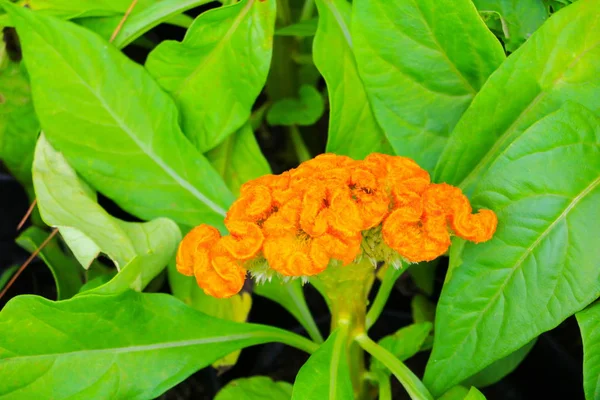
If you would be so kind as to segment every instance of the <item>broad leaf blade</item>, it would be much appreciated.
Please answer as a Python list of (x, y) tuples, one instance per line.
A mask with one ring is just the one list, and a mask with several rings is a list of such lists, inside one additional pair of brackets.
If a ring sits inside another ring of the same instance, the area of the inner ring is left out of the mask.
[(271, 173), (271, 169), (266, 159), (262, 153), (255, 137), (250, 123), (246, 123), (236, 132), (210, 151), (206, 153), (206, 156), (216, 170), (222, 177), (229, 188), (235, 195), (239, 195), (241, 185), (248, 181)]
[[(82, 269), (80, 264), (72, 257), (66, 255), (61, 249), (55, 237), (44, 246), (43, 250), (38, 255), (49, 268), (55, 281), (57, 292), (57, 300), (67, 299), (77, 294), (83, 283), (82, 278)], [(27, 251), (31, 253), (39, 249), (50, 233), (32, 225), (16, 239), (16, 243)]]
[(183, 130), (201, 153), (211, 149), (242, 126), (249, 118), (252, 105), (265, 84), (270, 64), (275, 15), (275, 0), (243, 0), (238, 3), (212, 10), (200, 15), (191, 26), (182, 42), (168, 41), (162, 43), (151, 52), (145, 66), (159, 83), (175, 100), (182, 113)]
[(583, 367), (584, 388), (585, 394), (587, 400), (594, 400), (600, 398), (600, 303), (595, 303), (584, 310), (576, 314), (576, 316), (581, 332), (583, 343), (583, 352), (584, 354)]
[[(38, 204), (43, 220), (49, 225), (58, 228), (66, 242), (82, 265), (87, 269), (99, 253), (105, 253), (120, 269), (137, 258), (137, 267), (128, 269), (126, 273), (117, 279), (126, 286), (140, 290), (165, 267), (174, 254), (181, 237), (178, 226), (172, 220), (160, 218), (144, 223), (130, 223), (119, 220), (109, 215), (96, 201), (95, 193), (80, 179), (61, 154), (54, 150), (42, 133), (39, 139), (35, 154), (33, 176)], [(126, 276), (128, 281), (122, 281)]]
[(292, 400), (318, 399), (327, 400), (351, 400), (354, 398), (348, 363), (346, 355), (347, 337), (342, 330), (338, 329), (331, 334), (327, 340), (309, 359), (299, 371), (294, 384), (292, 396)]
[(266, 326), (228, 322), (207, 316), (188, 307), (171, 296), (163, 294), (148, 294), (129, 291), (116, 295), (81, 295), (67, 301), (53, 302), (34, 296), (20, 296), (10, 301), (0, 313), (0, 329), (3, 333), (0, 338), (0, 382), (0, 396), (23, 398), (46, 398), (61, 399), (74, 398), (147, 399), (156, 397), (191, 374), (234, 350), (257, 344), (280, 340), (286, 342), (287, 338), (302, 339), (283, 331)]
[(311, 125), (317, 122), (324, 112), (324, 102), (322, 97), (318, 90), (313, 86), (309, 85), (301, 85), (299, 92), (299, 98), (286, 98), (276, 101), (271, 107), (267, 115), (267, 122), (271, 125)]
[(502, 46), (482, 21), (470, 0), (430, 0), (408, 1), (360, 0), (354, 2), (352, 29), (355, 52), (360, 74), (377, 120), (384, 131), (396, 154), (410, 157), (425, 169), (432, 171), (454, 126), (488, 77), (505, 59)]
[(506, 60), (490, 78), (457, 125), (441, 157), (435, 172), (435, 180), (461, 186), (467, 193), (472, 193), (481, 177), (512, 142), (537, 121), (561, 107), (567, 101), (575, 101), (592, 110), (600, 110), (600, 98), (597, 94), (600, 89), (600, 37), (597, 33), (600, 16), (597, 0), (580, 0), (552, 16), (530, 39)]
[(326, 81), (329, 95), (330, 108), (327, 151), (347, 155), (356, 159), (361, 159), (373, 152), (391, 153), (391, 148), (371, 109), (362, 81), (359, 75), (352, 47), (352, 41), (350, 23), (351, 7), (346, 0), (316, 0), (319, 14), (318, 28), (313, 44), (313, 54), (314, 62)]
[(227, 384), (217, 395), (214, 400), (290, 400), (292, 393), (292, 385), (283, 381), (274, 381), (267, 377), (258, 376), (256, 377), (237, 379)]
[(182, 134), (177, 123), (177, 110), (171, 100), (144, 70), (94, 34), (71, 23), (36, 14), (3, 2), (16, 24), (31, 79), (33, 97), (37, 113), (48, 140), (63, 153), (69, 162), (94, 187), (113, 200), (127, 211), (144, 219), (165, 216), (183, 224), (192, 225), (207, 223), (221, 227), (226, 206), (234, 199), (221, 179), (202, 155), (198, 153)]
[(477, 245), (465, 243), (461, 264), (456, 266), (441, 295), (436, 314), (436, 332), (433, 352), (425, 374), (425, 381), (430, 389), (438, 394), (526, 344), (541, 333), (553, 328), (600, 296), (600, 249), (597, 245), (600, 228), (592, 216), (597, 215), (597, 206), (600, 200), (600, 120), (592, 112), (576, 104), (568, 104), (531, 127), (506, 149), (484, 177), (473, 196), (473, 208), (489, 208), (497, 213), (499, 222), (497, 231), (491, 241)]

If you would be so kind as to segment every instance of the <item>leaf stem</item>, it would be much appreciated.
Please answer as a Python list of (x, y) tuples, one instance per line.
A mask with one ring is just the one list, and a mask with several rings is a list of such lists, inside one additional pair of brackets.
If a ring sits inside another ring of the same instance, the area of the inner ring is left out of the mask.
[(432, 396), (424, 385), (420, 380), (406, 365), (387, 350), (376, 343), (368, 337), (365, 333), (361, 333), (353, 339), (368, 353), (383, 363), (396, 377), (406, 390), (412, 400), (433, 400)]
[(318, 328), (312, 314), (308, 308), (301, 286), (298, 291), (294, 290), (290, 285), (286, 285), (286, 289), (290, 296), (290, 297), (297, 307), (301, 317), (299, 321), (305, 329), (310, 337), (316, 344), (321, 344), (325, 341)]
[(290, 346), (298, 349), (310, 354), (314, 353), (319, 347), (320, 345), (300, 335), (288, 331), (277, 329), (278, 332), (272, 336), (273, 340)]
[(305, 0), (299, 19), (300, 21), (304, 21), (309, 19), (312, 18), (314, 12), (315, 4), (315, 0)]
[(408, 268), (403, 264), (399, 269), (392, 265), (389, 265), (386, 271), (380, 287), (374, 300), (372, 305), (369, 309), (366, 318), (366, 328), (367, 330), (371, 328), (380, 316), (390, 295), (396, 281)]
[(297, 126), (292, 124), (289, 128), (290, 133), (292, 142), (293, 142), (295, 151), (299, 162), (301, 163), (311, 159), (312, 157), (305, 143)]

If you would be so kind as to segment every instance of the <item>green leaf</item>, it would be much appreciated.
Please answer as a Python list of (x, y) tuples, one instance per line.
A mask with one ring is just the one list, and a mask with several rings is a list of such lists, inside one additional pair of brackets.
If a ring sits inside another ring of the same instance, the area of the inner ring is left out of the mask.
[(16, 398), (52, 398), (56, 400), (77, 398), (144, 399), (155, 398), (193, 373), (227, 354), (244, 347), (278, 340), (311, 352), (315, 346), (299, 336), (271, 327), (252, 324), (241, 324), (212, 318), (188, 307), (171, 296), (164, 294), (150, 294), (127, 291), (117, 295), (81, 295), (66, 301), (54, 302), (35, 296), (19, 296), (11, 300), (0, 313), (0, 362), (2, 366), (0, 370), (0, 396)]
[(467, 395), (464, 399), (465, 400), (486, 400), (486, 397), (475, 387), (471, 387)]
[(457, 125), (441, 157), (434, 176), (436, 181), (442, 181), (459, 186), (468, 193), (472, 193), (481, 177), (512, 142), (537, 121), (561, 107), (567, 101), (575, 101), (592, 110), (600, 110), (600, 53), (599, 49), (600, 37), (597, 32), (600, 15), (597, 11), (598, 3), (594, 0), (582, 0), (558, 12), (551, 18), (516, 52), (511, 55), (490, 78)]
[(441, 400), (486, 400), (485, 396), (475, 387), (472, 386), (470, 390), (465, 387), (461, 386), (455, 386), (438, 399)]
[[(194, 278), (183, 275), (177, 271), (173, 262), (168, 265), (168, 274), (170, 287), (174, 296), (193, 308), (213, 317), (226, 320), (238, 322), (246, 322), (252, 305), (252, 298), (248, 293), (244, 292), (226, 299), (219, 299), (205, 294), (203, 290), (199, 287)], [(235, 365), (239, 356), (240, 352), (236, 351), (216, 361), (212, 366), (222, 368)]]
[[(188, 16), (182, 13), (193, 8), (209, 3), (211, 0), (164, 0), (156, 2), (149, 0), (137, 4), (123, 25), (112, 43), (118, 48), (123, 48), (142, 36), (145, 33), (162, 23), (168, 23), (179, 26), (189, 27)], [(96, 32), (108, 40), (122, 19), (122, 15), (113, 17), (94, 17), (78, 19), (78, 23)]]
[(596, 302), (585, 309), (576, 314), (577, 321), (580, 327), (583, 344), (583, 379), (585, 396), (587, 400), (594, 400), (600, 398), (600, 303)]
[(80, 179), (61, 154), (53, 149), (42, 133), (38, 141), (33, 166), (34, 185), (42, 219), (50, 226), (57, 227), (75, 256), (84, 267), (88, 268), (101, 251), (114, 261), (117, 268), (121, 268), (136, 258), (140, 258), (139, 274), (135, 276), (140, 282), (147, 283), (163, 269), (172, 257), (181, 238), (181, 234), (177, 225), (169, 219), (160, 218), (144, 223), (130, 223), (112, 217), (97, 203), (95, 193)]
[(32, 183), (31, 170), (35, 145), (40, 128), (33, 106), (27, 73), (23, 64), (10, 60), (4, 42), (0, 46), (0, 159), (10, 172), (23, 186), (30, 187)]
[(496, 361), (466, 380), (462, 384), (466, 386), (475, 386), (481, 388), (495, 384), (514, 371), (530, 352), (537, 340), (537, 337), (524, 346), (505, 357)]
[(328, 338), (300, 369), (293, 386), (292, 400), (304, 400), (308, 399), (331, 400), (337, 399), (350, 400), (354, 399), (353, 390), (346, 353), (347, 330), (344, 327), (333, 332)]
[[(420, 351), (425, 341), (428, 337), (433, 328), (432, 322), (423, 322), (421, 323), (416, 323), (400, 329), (396, 332), (381, 339), (378, 344), (390, 352), (401, 361), (409, 359)], [(373, 358), (371, 362), (371, 370), (385, 372), (389, 377), (391, 373), (383, 364), (379, 359)]]
[(297, 279), (284, 282), (277, 278), (254, 285), (254, 293), (269, 299), (279, 304), (295, 317), (297, 321), (301, 324), (315, 342), (322, 343), (323, 339), (306, 302), (301, 282)]
[(69, 0), (21, 0), (16, 3), (20, 6), (26, 6), (32, 10), (56, 17), (65, 19), (69, 19), (77, 17), (96, 16), (109, 16), (113, 15), (124, 14), (131, 3), (131, 0), (79, 0), (75, 1)]
[(409, 1), (355, 0), (352, 27), (355, 52), (360, 74), (377, 120), (388, 138), (396, 154), (412, 158), (421, 166), (431, 172), (434, 168), (452, 130), (488, 77), (503, 61), (505, 57), (502, 46), (482, 21), (470, 0), (429, 0)]
[(275, 0), (243, 0), (233, 5), (221, 7), (202, 14), (194, 21), (182, 42), (164, 41), (149, 54), (146, 67), (159, 83), (175, 100), (181, 112), (183, 130), (200, 151), (204, 152), (212, 148), (243, 125), (250, 118), (251, 107), (265, 84), (270, 64), (275, 15)]
[(419, 290), (420, 289), (425, 295), (431, 296), (434, 290), (436, 269), (439, 262), (439, 258), (429, 262), (424, 262), (412, 267), (408, 271), (413, 281)]
[(541, 333), (553, 328), (600, 296), (600, 249), (597, 245), (600, 228), (592, 216), (597, 214), (597, 206), (600, 201), (600, 120), (592, 112), (572, 102), (536, 123), (505, 149), (482, 179), (473, 196), (472, 202), (475, 209), (488, 208), (497, 212), (498, 228), (492, 240), (478, 245), (466, 242), (462, 256), (462, 264), (455, 267), (441, 294), (436, 315), (436, 331), (433, 352), (425, 374), (425, 382), (432, 391), (438, 394), (526, 344)]
[(412, 315), (414, 322), (418, 324), (424, 322), (434, 322), (435, 316), (435, 305), (426, 297), (422, 295), (415, 295), (411, 300), (411, 307)]
[(267, 161), (262, 153), (254, 135), (252, 128), (249, 123), (245, 123), (237, 132), (227, 138), (215, 148), (206, 153), (207, 158), (222, 177), (229, 188), (236, 196), (239, 195), (241, 185), (248, 181), (271, 173), (271, 169)]
[(310, 37), (316, 34), (318, 22), (318, 18), (314, 18), (306, 20), (281, 28), (275, 31), (275, 35), (280, 36)]
[(271, 125), (311, 125), (317, 122), (324, 112), (324, 102), (322, 96), (316, 88), (310, 85), (302, 85), (299, 90), (299, 98), (286, 98), (276, 101), (269, 110), (267, 116), (267, 122)]
[[(78, 262), (73, 258), (68, 256), (62, 251), (56, 238), (54, 238), (45, 245), (43, 249), (38, 255), (49, 268), (55, 281), (58, 300), (68, 299), (77, 294), (82, 284), (82, 269)], [(37, 227), (32, 226), (19, 235), (15, 242), (31, 254), (39, 248), (49, 235), (49, 233)]]
[(327, 151), (350, 156), (356, 159), (361, 159), (372, 152), (391, 153), (391, 148), (372, 111), (361, 79), (359, 75), (352, 47), (352, 38), (350, 34), (350, 26), (351, 6), (344, 0), (316, 0), (319, 14), (319, 20), (317, 32), (313, 44), (313, 54), (314, 62), (326, 81), (329, 95), (330, 108)]
[(48, 140), (92, 186), (113, 200), (124, 210), (144, 219), (165, 216), (182, 224), (193, 225), (204, 223), (223, 228), (224, 209), (233, 201), (233, 196), (205, 158), (194, 149), (181, 132), (177, 122), (177, 110), (172, 101), (143, 69), (93, 33), (74, 24), (33, 13), (4, 2), (4, 6), (16, 24), (31, 80), (33, 97), (37, 113)]
[(501, 29), (492, 29), (502, 36), (507, 51), (513, 52), (523, 43), (541, 26), (546, 19), (548, 15), (546, 8), (542, 0), (521, 0), (517, 1), (509, 0), (472, 0), (480, 13), (496, 13), (500, 19)]
[(4, 288), (10, 279), (12, 278), (19, 268), (19, 265), (13, 265), (3, 270), (0, 274), (0, 290), (4, 289)]
[(274, 381), (267, 377), (257, 376), (256, 377), (237, 379), (227, 384), (224, 388), (219, 391), (214, 400), (290, 400), (292, 393), (292, 385), (283, 381)]

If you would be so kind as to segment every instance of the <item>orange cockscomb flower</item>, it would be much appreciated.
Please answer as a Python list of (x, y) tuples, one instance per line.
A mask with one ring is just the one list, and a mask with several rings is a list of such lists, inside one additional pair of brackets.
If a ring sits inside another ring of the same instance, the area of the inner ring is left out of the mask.
[(489, 210), (481, 210), (475, 215), (467, 198), (459, 189), (445, 184), (432, 184), (428, 173), (408, 158), (374, 153), (359, 161), (332, 154), (323, 154), (279, 175), (267, 175), (244, 184), (239, 199), (230, 207), (224, 222), (230, 234), (222, 238), (217, 229), (202, 225), (189, 232), (180, 245), (177, 256), (177, 268), (183, 274), (196, 276), (197, 282), (207, 293), (216, 297), (230, 297), (242, 289), (247, 270), (259, 280), (268, 279), (275, 274), (284, 277), (306, 277), (323, 272), (333, 261), (345, 266), (366, 256), (374, 265), (381, 261), (397, 264), (398, 260), (417, 262), (433, 259), (447, 252), (452, 234), (477, 243), (490, 239), (497, 226), (496, 214)]

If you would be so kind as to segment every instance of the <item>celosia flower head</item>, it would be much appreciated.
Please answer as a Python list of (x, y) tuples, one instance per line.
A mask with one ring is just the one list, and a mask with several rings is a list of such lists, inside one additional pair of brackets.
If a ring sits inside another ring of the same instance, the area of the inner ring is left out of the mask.
[(199, 286), (212, 296), (223, 298), (232, 296), (242, 289), (247, 271), (260, 279), (265, 279), (275, 274), (285, 277), (306, 277), (320, 273), (334, 261), (346, 266), (360, 257), (369, 257), (373, 263), (399, 258), (409, 262), (430, 261), (445, 253), (450, 245), (450, 236), (454, 235), (477, 243), (489, 240), (496, 230), (497, 217), (491, 210), (481, 210), (475, 215), (467, 198), (458, 188), (445, 184), (432, 184), (428, 173), (411, 160), (404, 157), (373, 154), (359, 161), (343, 156), (324, 154), (302, 164), (297, 168), (279, 175), (267, 175), (242, 185), (240, 198), (232, 204), (224, 221), (230, 234), (222, 237), (215, 228), (202, 224), (188, 233), (181, 243), (177, 255), (177, 269), (183, 274), (195, 276)]

